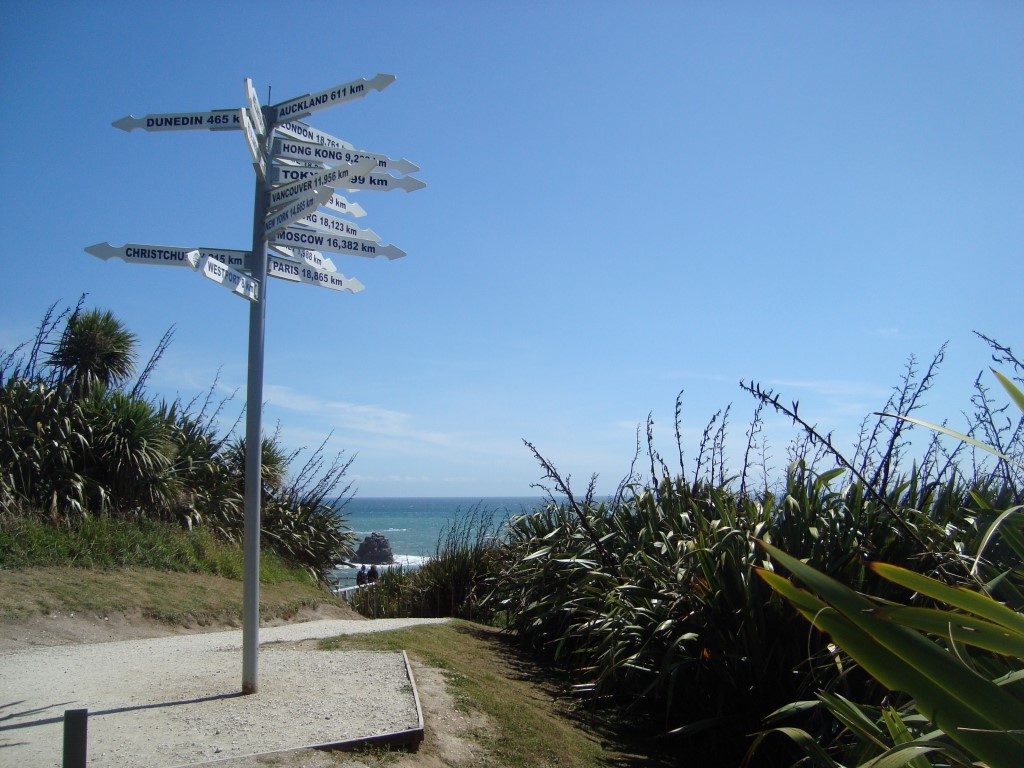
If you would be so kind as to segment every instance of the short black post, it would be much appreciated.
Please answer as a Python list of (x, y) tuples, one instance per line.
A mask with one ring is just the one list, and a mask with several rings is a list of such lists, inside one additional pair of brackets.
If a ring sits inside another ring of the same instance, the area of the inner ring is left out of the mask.
[(87, 744), (87, 732), (88, 710), (84, 709), (65, 710), (64, 717), (63, 768), (86, 768)]

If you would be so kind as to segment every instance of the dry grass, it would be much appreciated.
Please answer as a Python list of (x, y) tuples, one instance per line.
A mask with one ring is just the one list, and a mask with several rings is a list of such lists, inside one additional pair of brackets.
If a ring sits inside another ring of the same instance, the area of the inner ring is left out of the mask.
[(498, 630), (478, 624), (456, 620), (449, 624), (417, 627), (399, 631), (346, 636), (323, 641), (321, 647), (331, 649), (405, 650), (414, 658), (429, 666), (442, 669), (459, 710), (483, 714), (489, 727), (476, 729), (472, 736), (482, 747), (483, 755), (478, 764), (497, 768), (522, 768), (554, 766), (582, 768), (604, 766), (658, 765), (654, 756), (629, 754), (638, 746), (621, 743), (622, 731), (612, 732), (576, 708), (571, 700), (561, 695), (561, 686), (520, 656)]
[[(240, 621), (242, 608), (242, 582), (207, 574), (178, 573), (142, 568), (111, 569), (107, 570), (64, 567), (48, 567), (19, 570), (0, 570), (0, 622), (53, 613), (88, 613), (100, 615), (125, 612), (137, 613), (173, 625), (226, 623), (235, 625)], [(310, 585), (289, 581), (273, 584), (260, 584), (261, 615), (265, 619), (288, 618), (304, 608), (332, 606), (344, 609), (344, 604), (320, 588)]]

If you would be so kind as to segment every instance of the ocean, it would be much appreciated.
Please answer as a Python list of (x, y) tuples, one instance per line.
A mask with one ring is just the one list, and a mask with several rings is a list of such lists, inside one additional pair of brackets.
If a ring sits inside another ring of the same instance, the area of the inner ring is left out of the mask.
[[(339, 512), (346, 525), (355, 535), (354, 548), (373, 531), (381, 533), (388, 539), (397, 564), (407, 567), (417, 568), (435, 550), (438, 538), (450, 520), (463, 516), (478, 508), (481, 512), (492, 513), (495, 526), (511, 515), (531, 510), (544, 500), (540, 497), (479, 497), (369, 498), (355, 497)], [(339, 567), (331, 576), (342, 586), (351, 586), (354, 582), (359, 563), (355, 568)]]

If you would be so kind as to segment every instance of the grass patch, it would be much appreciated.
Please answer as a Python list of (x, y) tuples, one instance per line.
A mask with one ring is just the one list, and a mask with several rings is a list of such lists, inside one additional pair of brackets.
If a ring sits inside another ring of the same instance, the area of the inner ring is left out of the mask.
[[(165, 623), (181, 625), (222, 623), (240, 624), (242, 612), (242, 582), (214, 575), (198, 573), (177, 573), (146, 568), (89, 569), (60, 567), (0, 570), (0, 620), (4, 621), (56, 612), (104, 615), (122, 612), (138, 612), (145, 616)], [(288, 619), (304, 608), (343, 605), (336, 598), (315, 585), (296, 581), (280, 581), (262, 584), (260, 592), (261, 617), (266, 620), (277, 618)]]
[(542, 766), (585, 767), (657, 764), (646, 758), (634, 758), (625, 742), (604, 743), (603, 734), (566, 700), (557, 696), (557, 687), (534, 667), (524, 664), (498, 630), (464, 621), (454, 621), (450, 624), (425, 626), (396, 631), (347, 636), (322, 641), (319, 647), (329, 650), (404, 650), (424, 664), (443, 669), (457, 706), (464, 711), (472, 709), (487, 715), (495, 724), (494, 730), (473, 735), (487, 753), (487, 765), (497, 768)]
[[(214, 575), (240, 581), (243, 571), (243, 555), (240, 544), (221, 541), (203, 528), (187, 530), (172, 524), (143, 518), (131, 521), (119, 520), (107, 517), (86, 517), (71, 525), (55, 525), (26, 517), (4, 520), (0, 525), (0, 569), (19, 569), (35, 567), (68, 566), (103, 569), (133, 567)], [(277, 554), (264, 550), (260, 558), (260, 578), (263, 583), (297, 582), (312, 585), (314, 580), (304, 568), (289, 565)]]

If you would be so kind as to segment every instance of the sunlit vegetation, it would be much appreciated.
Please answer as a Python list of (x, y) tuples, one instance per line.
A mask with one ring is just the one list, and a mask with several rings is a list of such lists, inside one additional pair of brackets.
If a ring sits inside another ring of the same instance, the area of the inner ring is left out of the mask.
[[(568, 499), (512, 520), (491, 597), (516, 638), (539, 657), (563, 666), (571, 676), (573, 693), (593, 703), (648, 712), (683, 765), (791, 765), (802, 759), (829, 766), (862, 765), (886, 755), (889, 765), (1016, 765), (1024, 753), (1022, 723), (1024, 547), (1022, 507), (1024, 401), (1010, 377), (999, 378), (1017, 408), (1002, 404), (979, 376), (965, 441), (940, 424), (916, 461), (910, 461), (908, 435), (941, 360), (941, 352), (921, 376), (913, 362), (884, 409), (865, 425), (851, 456), (841, 452), (791, 405), (755, 383), (742, 385), (758, 402), (742, 467), (733, 474), (726, 465), (721, 419), (711, 420), (688, 475), (679, 443), (679, 473), (671, 473), (648, 437), (643, 476), (633, 473), (610, 500), (596, 500), (592, 485), (579, 497), (549, 461), (534, 451), (554, 490)], [(791, 446), (786, 480), (775, 488), (764, 474), (758, 437), (763, 409), (774, 409), (797, 423), (802, 437)], [(1009, 349), (990, 341), (998, 364), (1009, 368), (1019, 386), (1024, 368)], [(800, 591), (775, 573), (779, 562), (811, 590)], [(915, 688), (907, 681), (940, 680), (943, 693)], [(896, 579), (881, 563), (899, 567), (919, 580)], [(904, 668), (923, 647), (928, 653), (914, 673)], [(975, 598), (951, 601), (949, 586)], [(901, 633), (906, 649), (885, 633)], [(870, 621), (857, 611), (876, 611)]]
[[(188, 547), (210, 550), (216, 542), (239, 543), (243, 531), (244, 442), (236, 432), (241, 415), (232, 421), (223, 418), (232, 398), (220, 396), (216, 380), (204, 396), (188, 401), (158, 399), (147, 394), (146, 382), (171, 341), (174, 332), (168, 330), (145, 365), (137, 369), (137, 339), (112, 313), (84, 309), (81, 302), (71, 310), (48, 309), (33, 340), (0, 355), (0, 519), (6, 539), (50, 539), (30, 552), (4, 546), (1, 567), (11, 567), (23, 556), (37, 559), (47, 550), (56, 564), (74, 561), (108, 565), (105, 554), (83, 553), (72, 542), (87, 541), (94, 531), (113, 531), (148, 543), (126, 549), (140, 554), (132, 564), (147, 565), (150, 557), (165, 563), (189, 564)], [(262, 440), (262, 546), (290, 565), (300, 567), (320, 581), (337, 562), (350, 556), (351, 537), (334, 507), (350, 490), (345, 476), (351, 461), (342, 456), (326, 457), (321, 445), (296, 469), (299, 452), (287, 453), (274, 435)], [(173, 535), (176, 530), (203, 532), (190, 540)], [(167, 532), (166, 547), (156, 545), (161, 531)]]
[[(1024, 616), (1024, 466), (1024, 397), (1019, 393), (1024, 367), (1010, 349), (984, 337), (1002, 369), (995, 390), (979, 375), (964, 432), (920, 418), (944, 351), (922, 370), (912, 361), (881, 412), (866, 419), (852, 452), (842, 451), (790, 404), (754, 382), (741, 385), (756, 401), (740, 468), (729, 468), (725, 440), (728, 408), (709, 421), (695, 455), (687, 461), (681, 444), (681, 399), (676, 407), (677, 471), (654, 449), (652, 424), (648, 423), (646, 451), (635, 456), (630, 474), (611, 498), (596, 497), (594, 481), (580, 493), (529, 442), (550, 487), (550, 503), (508, 521), (499, 536), (450, 536), (438, 546), (434, 573), (387, 575), (356, 604), (369, 615), (467, 615), (502, 625), (535, 660), (563, 670), (566, 694), (599, 711), (643, 715), (653, 732), (651, 754), (669, 751), (680, 766), (792, 765), (802, 761), (824, 766), (909, 765), (1019, 765), (1024, 751)], [(773, 480), (766, 465), (763, 419), (772, 410), (795, 423), (799, 436), (788, 446), (785, 478)], [(454, 594), (465, 595), (461, 604), (433, 597)], [(439, 586), (456, 581), (464, 585), (459, 593)]]

